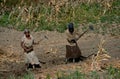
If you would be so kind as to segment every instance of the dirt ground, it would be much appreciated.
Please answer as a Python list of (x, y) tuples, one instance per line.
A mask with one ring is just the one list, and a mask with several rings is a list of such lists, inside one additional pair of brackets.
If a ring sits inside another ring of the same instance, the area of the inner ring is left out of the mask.
[[(35, 39), (36, 42), (40, 40), (42, 40), (39, 45), (34, 46), (35, 52), (40, 61), (46, 62), (43, 64), (41, 69), (31, 70), (30, 71), (34, 73), (35, 77), (35, 79), (44, 79), (47, 74), (49, 74), (55, 79), (57, 73), (60, 72), (70, 72), (75, 71), (78, 67), (78, 69), (82, 69), (83, 71), (90, 70), (89, 65), (88, 67), (89, 63), (88, 60), (76, 63), (73, 63), (65, 64), (65, 59), (66, 49), (65, 47), (67, 43), (66, 38), (66, 34), (64, 33), (59, 33), (55, 31), (49, 32), (51, 31), (42, 31), (38, 32), (33, 32), (31, 33)], [(8, 77), (9, 75), (14, 73), (15, 74), (20, 75), (24, 72), (26, 72), (26, 70), (24, 67), (24, 54), (23, 50), (20, 45), (21, 41), (21, 37), (23, 36), (23, 32), (19, 31), (13, 29), (0, 27), (0, 64), (1, 62), (0, 69), (0, 77), (3, 78)], [(98, 45), (100, 41), (101, 38), (104, 38), (105, 42), (104, 49), (106, 49), (111, 58), (109, 61), (110, 64), (112, 62), (113, 65), (120, 68), (120, 36), (103, 35), (99, 34), (95, 34), (91, 32), (90, 32), (86, 34), (81, 38), (79, 39), (78, 44), (82, 52), (83, 57), (84, 56), (87, 56), (93, 53), (97, 53), (98, 49)], [(115, 61), (117, 62), (114, 62)]]

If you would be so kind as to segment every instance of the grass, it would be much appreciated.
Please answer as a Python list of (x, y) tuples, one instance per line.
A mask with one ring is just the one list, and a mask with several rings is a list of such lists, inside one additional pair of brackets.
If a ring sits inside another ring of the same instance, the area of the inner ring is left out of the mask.
[[(100, 73), (101, 72), (96, 71), (92, 71), (88, 73), (85, 73), (81, 72), (78, 70), (72, 73), (72, 72), (68, 75), (65, 74), (61, 72), (61, 73), (60, 77), (59, 75), (55, 75), (57, 76), (57, 79), (102, 79), (100, 78), (105, 79), (120, 79), (120, 70), (111, 66), (109, 66), (105, 71)], [(29, 73), (22, 76), (17, 77), (14, 75), (11, 76), (7, 79), (35, 79), (34, 75), (32, 74), (34, 73), (29, 72)], [(52, 79), (52, 77), (48, 74), (45, 79)]]
[(30, 72), (23, 75), (24, 76), (20, 76), (12, 75), (7, 78), (8, 79), (35, 79), (35, 78), (32, 72)]
[(71, 74), (66, 76), (67, 75), (64, 75), (60, 77), (57, 78), (60, 79), (102, 79), (100, 78), (105, 79), (119, 79), (120, 77), (120, 70), (112, 67), (111, 65), (110, 67), (108, 67), (106, 71), (101, 74), (99, 72), (95, 71), (93, 71), (87, 74), (85, 74), (79, 71), (74, 71), (76, 72), (72, 73)]
[[(35, 3), (30, 3), (29, 1), (25, 2), (26, 1), (22, 0), (24, 2), (17, 1), (21, 4), (19, 4), (15, 1), (11, 2), (13, 1), (8, 0), (8, 2), (3, 2), (5, 1), (1, 0), (4, 6), (8, 6), (13, 9), (8, 10), (4, 9), (4, 13), (3, 11), (1, 16), (0, 14), (0, 22), (1, 26), (7, 26), (11, 25), (14, 28), (21, 31), (25, 29), (26, 28), (28, 28), (34, 31), (47, 30), (52, 31), (56, 30), (60, 32), (64, 32), (65, 29), (66, 31), (67, 25), (69, 22), (73, 22), (74, 23), (76, 28), (80, 25), (78, 24), (86, 24), (86, 25), (90, 23), (90, 22), (94, 24), (100, 23), (101, 24), (105, 23), (112, 24), (114, 23), (119, 24), (120, 22), (120, 2), (119, 0), (115, 0), (110, 2), (104, 3), (99, 3), (95, 1), (96, 2), (90, 3), (88, 4), (87, 2), (71, 1), (64, 3), (64, 0), (63, 3), (59, 4), (58, 5), (57, 1), (55, 5), (49, 5), (48, 3), (42, 2), (44, 3), (38, 2), (41, 4), (39, 5), (35, 5)], [(15, 5), (13, 6), (9, 6), (13, 4)], [(105, 29), (102, 30), (105, 32)], [(109, 4), (110, 6), (107, 5)], [(109, 29), (108, 27), (107, 29)]]

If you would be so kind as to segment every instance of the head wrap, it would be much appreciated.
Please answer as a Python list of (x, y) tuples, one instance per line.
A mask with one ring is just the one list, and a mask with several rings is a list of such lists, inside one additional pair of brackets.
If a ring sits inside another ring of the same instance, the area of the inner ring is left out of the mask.
[(74, 27), (73, 23), (69, 23), (68, 25), (68, 29), (73, 29)]
[(73, 23), (69, 23), (68, 25), (68, 29), (70, 33), (73, 33), (74, 31), (74, 24)]
[(26, 30), (25, 28), (24, 33), (30, 33), (30, 32), (27, 28)]

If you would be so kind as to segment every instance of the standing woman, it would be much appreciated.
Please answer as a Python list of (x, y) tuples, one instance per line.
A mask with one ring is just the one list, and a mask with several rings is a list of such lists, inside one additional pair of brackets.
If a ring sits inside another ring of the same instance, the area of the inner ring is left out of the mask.
[(78, 44), (77, 46), (77, 42), (79, 39), (80, 34), (77, 32), (78, 31), (74, 29), (74, 24), (73, 23), (69, 23), (68, 26), (68, 28), (66, 32), (67, 37), (68, 45), (66, 45), (66, 62), (73, 60), (72, 61), (72, 62), (79, 61), (80, 60), (82, 55), (81, 54), (81, 49), (80, 51)]
[(33, 47), (33, 45), (38, 44), (34, 42), (34, 39), (32, 35), (31, 35), (29, 30), (27, 29), (25, 29), (24, 32), (24, 36), (22, 37), (21, 46), (24, 50), (25, 54), (26, 59), (25, 57), (26, 61), (27, 68), (41, 68), (40, 63), (36, 55), (35, 54)]

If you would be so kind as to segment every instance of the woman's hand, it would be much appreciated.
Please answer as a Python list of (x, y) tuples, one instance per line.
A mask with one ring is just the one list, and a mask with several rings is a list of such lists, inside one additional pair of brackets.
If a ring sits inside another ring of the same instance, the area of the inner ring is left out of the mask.
[(26, 46), (24, 49), (25, 52), (29, 52), (29, 51), (33, 50), (33, 46), (27, 48)]

